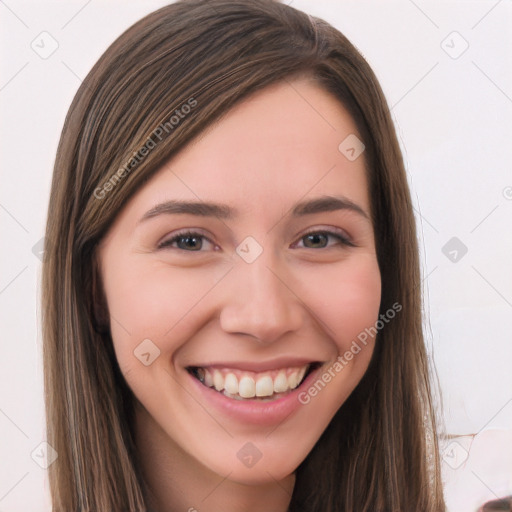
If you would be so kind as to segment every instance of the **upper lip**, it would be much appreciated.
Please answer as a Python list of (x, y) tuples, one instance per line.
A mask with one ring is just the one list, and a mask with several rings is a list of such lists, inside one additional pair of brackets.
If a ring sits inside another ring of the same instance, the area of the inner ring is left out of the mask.
[(223, 368), (238, 369), (243, 371), (260, 372), (275, 370), (292, 367), (301, 367), (311, 363), (316, 363), (320, 361), (308, 358), (286, 357), (283, 357), (265, 361), (221, 361), (211, 362), (207, 364), (195, 364), (187, 366), (190, 368), (196, 368), (200, 367), (205, 368)]

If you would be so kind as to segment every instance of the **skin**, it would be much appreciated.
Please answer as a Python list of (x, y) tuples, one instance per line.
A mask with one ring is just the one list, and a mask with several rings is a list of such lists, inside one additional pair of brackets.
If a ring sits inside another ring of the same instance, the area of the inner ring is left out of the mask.
[[(99, 248), (100, 273), (108, 306), (113, 341), (119, 365), (136, 398), (136, 440), (144, 473), (154, 495), (152, 505), (155, 511), (287, 511), (293, 489), (295, 468), (304, 460), (332, 418), (366, 372), (374, 347), (373, 338), (309, 404), (300, 406), (278, 425), (264, 426), (248, 423), (223, 415), (194, 390), (185, 368), (192, 363), (218, 361), (267, 361), (283, 356), (298, 356), (325, 363), (320, 373), (348, 350), (358, 334), (377, 321), (382, 287), (375, 249), (363, 155), (351, 162), (337, 148), (349, 134), (359, 134), (345, 107), (311, 80), (302, 79), (270, 86), (241, 103), (160, 169), (123, 209)], [(161, 214), (140, 222), (141, 217), (157, 204), (172, 199), (223, 203), (239, 210), (232, 220), (184, 214)], [(291, 210), (297, 202), (328, 195), (345, 197), (360, 206), (367, 216), (345, 209), (292, 217)], [(196, 241), (199, 252), (174, 246), (158, 249), (158, 245), (186, 227), (211, 239)], [(247, 236), (253, 237), (264, 251), (250, 264), (234, 251)], [(150, 339), (161, 352), (147, 367), (133, 353), (143, 339)], [(344, 246), (334, 235), (311, 242), (304, 234), (338, 227), (357, 247)], [(253, 467), (245, 467), (236, 454), (249, 441), (263, 454)]]

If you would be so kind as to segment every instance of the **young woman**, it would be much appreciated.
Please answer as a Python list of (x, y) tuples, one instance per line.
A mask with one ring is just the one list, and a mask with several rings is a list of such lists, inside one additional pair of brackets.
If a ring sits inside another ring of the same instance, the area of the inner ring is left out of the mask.
[(48, 471), (54, 512), (84, 511), (265, 511), (438, 512), (444, 510), (435, 418), (422, 330), (420, 273), (414, 218), (404, 166), (386, 101), (372, 70), (350, 42), (330, 24), (272, 0), (181, 0), (141, 19), (111, 45), (84, 80), (70, 108), (57, 153), (48, 216), (43, 281), (45, 383), (48, 439), (59, 455)]

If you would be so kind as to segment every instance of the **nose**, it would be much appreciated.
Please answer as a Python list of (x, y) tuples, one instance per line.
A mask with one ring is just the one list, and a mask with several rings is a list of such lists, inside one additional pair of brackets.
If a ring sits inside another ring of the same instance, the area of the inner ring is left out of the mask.
[(288, 274), (271, 262), (269, 258), (264, 257), (265, 252), (255, 261), (249, 264), (241, 260), (237, 262), (229, 277), (229, 284), (225, 289), (226, 295), (220, 315), (221, 328), (226, 332), (234, 334), (245, 334), (253, 337), (261, 343), (269, 344), (286, 334), (298, 330), (302, 324), (305, 310), (302, 301), (290, 287), (286, 278)]

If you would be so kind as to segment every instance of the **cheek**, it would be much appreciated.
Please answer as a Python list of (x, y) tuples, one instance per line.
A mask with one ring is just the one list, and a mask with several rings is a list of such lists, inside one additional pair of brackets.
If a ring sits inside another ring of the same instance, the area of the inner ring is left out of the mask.
[(198, 269), (175, 269), (157, 263), (149, 265), (147, 263), (138, 265), (132, 261), (130, 265), (110, 266), (110, 272), (104, 277), (104, 285), (111, 318), (111, 331), (115, 350), (121, 368), (130, 369), (139, 362), (134, 356), (134, 352), (143, 340), (150, 339), (162, 354), (172, 354), (193, 332), (193, 326), (197, 323), (201, 300), (215, 284), (219, 273)]
[[(111, 330), (115, 349), (121, 367), (130, 367), (135, 363), (134, 351), (143, 340), (150, 339), (156, 344), (161, 352), (173, 353), (197, 331), (204, 319), (201, 315), (203, 301), (229, 269), (229, 265), (224, 268), (173, 268), (158, 262), (148, 265), (135, 259), (125, 262), (119, 260), (117, 265), (110, 265), (108, 274), (104, 276), (104, 284), (111, 317)], [(380, 305), (381, 283), (378, 265), (374, 256), (363, 254), (336, 265), (322, 265), (297, 274), (298, 289), (306, 304), (320, 321), (324, 331), (336, 344), (339, 351), (343, 351), (359, 333), (376, 321)]]
[(320, 268), (311, 280), (325, 285), (315, 287), (311, 286), (308, 291), (309, 305), (337, 352), (305, 390), (299, 396), (299, 400), (308, 410), (310, 417), (317, 417), (316, 440), (362, 378), (366, 371), (373, 353), (375, 334), (372, 330), (378, 320), (381, 297), (381, 278), (378, 264), (374, 255), (365, 254), (337, 266)]
[(306, 294), (310, 299), (311, 307), (315, 308), (315, 315), (322, 320), (325, 330), (335, 343), (340, 351), (344, 351), (360, 333), (370, 326), (374, 325), (378, 317), (381, 298), (381, 276), (375, 256), (363, 255), (337, 266), (320, 268), (311, 281), (320, 284), (316, 286), (310, 286)]

